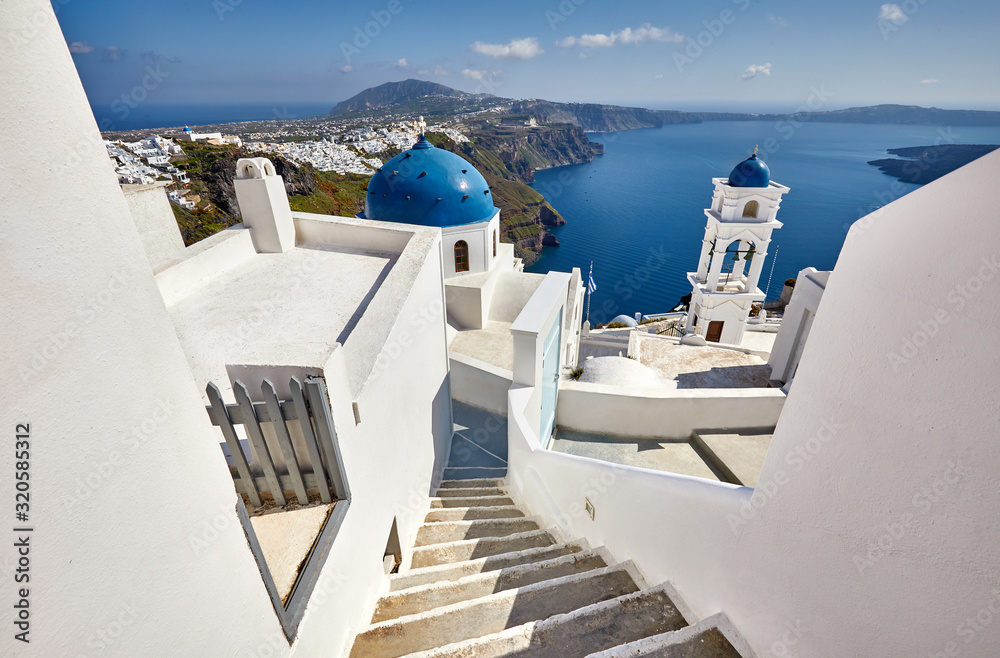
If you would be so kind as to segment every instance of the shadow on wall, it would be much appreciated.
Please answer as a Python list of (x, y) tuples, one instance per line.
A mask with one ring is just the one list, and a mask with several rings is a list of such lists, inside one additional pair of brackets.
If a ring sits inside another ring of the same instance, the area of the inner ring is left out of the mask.
[(717, 389), (760, 388), (768, 388), (771, 371), (771, 367), (767, 365), (745, 365), (743, 366), (715, 367), (706, 371), (678, 374), (675, 380), (679, 389), (711, 388)]
[(439, 473), (444, 473), (447, 463), (448, 438), (452, 430), (452, 418), (450, 388), (450, 384), (447, 374), (442, 381), (434, 398), (432, 405), (431, 427), (435, 437), (441, 436), (441, 444), (433, 446), (434, 454), (434, 460), (432, 472), (432, 476), (427, 495), (432, 497), (436, 489), (434, 485)]

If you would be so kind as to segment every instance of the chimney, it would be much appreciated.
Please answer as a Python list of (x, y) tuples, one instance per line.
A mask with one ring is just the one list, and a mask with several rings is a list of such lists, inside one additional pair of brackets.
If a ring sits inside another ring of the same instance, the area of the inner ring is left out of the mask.
[(273, 164), (265, 157), (238, 159), (236, 177), (234, 185), (244, 225), (250, 230), (254, 246), (258, 253), (283, 253), (295, 247), (295, 229), (282, 177), (276, 174)]

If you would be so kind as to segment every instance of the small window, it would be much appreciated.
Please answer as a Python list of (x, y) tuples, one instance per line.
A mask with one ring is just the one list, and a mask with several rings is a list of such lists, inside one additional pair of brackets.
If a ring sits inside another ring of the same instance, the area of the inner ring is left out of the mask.
[(470, 270), (469, 263), (469, 251), (467, 241), (461, 240), (456, 243), (454, 248), (455, 262), (455, 272), (466, 272)]
[(759, 202), (755, 200), (750, 200), (744, 207), (742, 215), (743, 218), (755, 218), (758, 216), (759, 208)]
[(493, 255), (494, 259), (497, 256), (498, 244), (497, 230), (495, 229), (493, 232)]

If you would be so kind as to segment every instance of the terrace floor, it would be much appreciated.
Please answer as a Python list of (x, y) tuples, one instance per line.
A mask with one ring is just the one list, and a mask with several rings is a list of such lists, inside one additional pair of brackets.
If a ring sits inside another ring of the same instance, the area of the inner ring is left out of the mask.
[(597, 434), (570, 430), (559, 427), (550, 446), (551, 450), (623, 465), (679, 474), (754, 487), (757, 482), (771, 438), (771, 429), (758, 430), (711, 432), (698, 432), (690, 439), (668, 440)]
[(224, 392), (230, 387), (225, 364), (273, 364), (322, 367), (338, 343), (345, 343), (397, 259), (397, 255), (343, 248), (309, 246), (299, 247), (282, 254), (260, 254), (202, 284), (191, 294), (168, 308), (182, 346), (200, 390), (213, 380)]

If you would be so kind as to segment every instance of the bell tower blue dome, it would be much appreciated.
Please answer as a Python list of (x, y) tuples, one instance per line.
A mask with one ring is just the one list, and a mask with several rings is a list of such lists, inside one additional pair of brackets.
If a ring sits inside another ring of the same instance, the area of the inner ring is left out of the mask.
[(732, 187), (751, 187), (760, 188), (769, 187), (770, 183), (770, 172), (768, 166), (761, 160), (756, 157), (756, 148), (754, 154), (747, 159), (738, 164), (731, 172), (728, 179), (728, 184)]
[(486, 180), (471, 164), (461, 157), (447, 150), (436, 148), (422, 136), (420, 140), (410, 149), (389, 160), (371, 179), (367, 188), (364, 218), (442, 228), (489, 221), (497, 212)]

